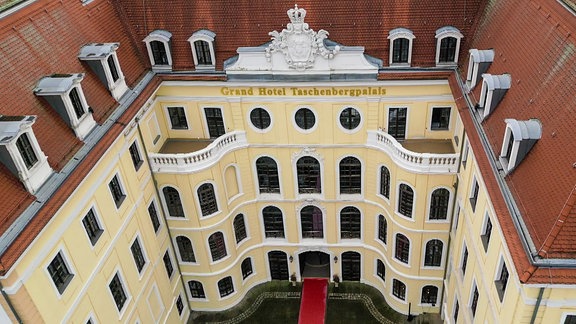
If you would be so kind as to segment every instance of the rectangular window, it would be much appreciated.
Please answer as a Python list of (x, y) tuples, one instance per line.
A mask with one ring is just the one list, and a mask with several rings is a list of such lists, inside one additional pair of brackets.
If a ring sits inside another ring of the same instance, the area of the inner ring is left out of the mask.
[(117, 307), (118, 311), (121, 311), (124, 305), (127, 300), (127, 296), (126, 294), (118, 273), (116, 273), (113, 278), (111, 282), (109, 284), (109, 288), (112, 295), (115, 303)]
[(109, 184), (109, 188), (112, 195), (117, 208), (120, 206), (126, 197), (120, 184), (120, 182), (118, 178), (118, 175), (115, 175), (112, 179)]
[(495, 285), (501, 302), (502, 302), (507, 285), (507, 284), (509, 277), (509, 273), (507, 269), (506, 264), (502, 261), (502, 266), (498, 280), (495, 281)]
[(405, 300), (406, 287), (404, 283), (396, 279), (393, 279), (393, 295), (402, 300)]
[(484, 231), (483, 235), (481, 235), (481, 240), (484, 247), (485, 252), (487, 251), (490, 240), (491, 233), (492, 229), (492, 224), (490, 219), (487, 215), (487, 222)]
[(431, 130), (448, 130), (449, 128), (450, 121), (451, 107), (435, 107), (432, 109)]
[(199, 65), (212, 65), (212, 62), (209, 44), (207, 41), (205, 41), (199, 40), (194, 42), (194, 45), (198, 62)]
[(78, 90), (75, 86), (74, 88), (72, 88), (69, 94), (69, 98), (71, 102), (76, 118), (79, 119), (85, 114), (85, 110), (79, 96)]
[(479, 295), (477, 287), (475, 285), (474, 290), (471, 302), (471, 308), (472, 316), (474, 317), (476, 312), (478, 301), (478, 299)]
[(70, 271), (67, 266), (62, 255), (62, 252), (59, 252), (51, 262), (48, 266), (47, 269), (59, 293), (62, 294), (70, 282), (74, 275)]
[(188, 129), (188, 126), (186, 117), (185, 112), (183, 107), (167, 107), (167, 108), (169, 115), (172, 128), (173, 129)]
[(470, 202), (472, 209), (473, 212), (475, 212), (477, 201), (479, 191), (479, 187), (478, 183), (476, 179), (473, 180), (473, 184), (472, 191), (470, 197)]
[(113, 82), (116, 82), (119, 78), (118, 70), (117, 69), (114, 58), (114, 55), (110, 55), (107, 60), (107, 64), (109, 68)]
[(160, 227), (160, 223), (156, 208), (154, 202), (151, 202), (151, 203), (148, 208), (148, 210), (153, 227), (153, 228), (156, 234), (157, 233)]
[(466, 167), (468, 157), (469, 149), (469, 142), (466, 140), (465, 139), (463, 146), (462, 159), (462, 164), (465, 169)]
[(30, 142), (27, 134), (24, 133), (17, 139), (16, 144), (17, 148), (25, 164), (27, 169), (31, 169), (36, 163), (38, 159)]
[(405, 138), (406, 127), (407, 117), (407, 108), (390, 108), (388, 116), (388, 133), (392, 136), (398, 140), (404, 140)]
[(454, 312), (454, 322), (457, 323), (459, 311), (459, 305), (458, 300), (455, 301)]
[(168, 250), (164, 253), (163, 260), (168, 277), (170, 278), (172, 274), (174, 269), (173, 266), (170, 255)]
[(143, 161), (140, 155), (138, 147), (136, 141), (129, 147), (129, 150), (131, 158), (131, 159), (136, 170), (139, 170), (140, 167), (143, 163)]
[(468, 251), (466, 246), (464, 246), (464, 252), (463, 254), (461, 267), (463, 276), (465, 275), (467, 264), (468, 255)]
[(103, 232), (103, 230), (100, 226), (97, 220), (94, 212), (93, 209), (90, 209), (86, 216), (83, 218), (82, 222), (88, 236), (90, 240), (92, 245), (94, 246)]
[(176, 306), (178, 311), (178, 314), (181, 315), (183, 311), (184, 307), (181, 296), (179, 296), (176, 302)]
[(567, 315), (563, 324), (576, 324), (576, 315)]
[(131, 246), (131, 251), (139, 273), (141, 273), (141, 272), (143, 268), (146, 263), (146, 260), (140, 244), (138, 238), (136, 238), (136, 239)]
[(225, 129), (223, 119), (222, 112), (220, 108), (204, 108), (206, 120), (210, 138), (216, 138), (224, 134), (225, 134)]

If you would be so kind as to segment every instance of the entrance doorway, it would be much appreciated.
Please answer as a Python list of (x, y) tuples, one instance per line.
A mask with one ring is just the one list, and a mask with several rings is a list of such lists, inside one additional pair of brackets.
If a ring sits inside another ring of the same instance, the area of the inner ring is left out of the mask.
[(317, 278), (330, 278), (330, 258), (329, 254), (323, 252), (317, 251), (310, 251), (299, 254), (300, 274), (302, 278), (308, 278), (312, 277)]

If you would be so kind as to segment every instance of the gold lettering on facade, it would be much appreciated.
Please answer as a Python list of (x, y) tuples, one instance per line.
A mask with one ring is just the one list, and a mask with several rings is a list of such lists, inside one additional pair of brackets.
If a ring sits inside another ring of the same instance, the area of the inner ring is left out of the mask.
[(386, 89), (382, 87), (332, 87), (328, 88), (320, 87), (301, 88), (293, 87), (288, 88), (284, 87), (260, 87), (256, 88), (252, 87), (240, 87), (236, 88), (226, 87), (222, 87), (220, 90), (221, 94), (227, 96), (347, 96), (351, 97), (368, 96), (382, 96), (386, 95)]

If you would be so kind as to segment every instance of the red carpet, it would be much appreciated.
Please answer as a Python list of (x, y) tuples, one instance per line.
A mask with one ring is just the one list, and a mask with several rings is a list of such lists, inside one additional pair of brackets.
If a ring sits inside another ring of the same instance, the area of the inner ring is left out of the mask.
[(301, 298), (301, 303), (299, 317), (299, 324), (324, 324), (325, 320), (326, 306), (327, 296), (328, 280), (319, 278), (305, 278), (304, 280)]

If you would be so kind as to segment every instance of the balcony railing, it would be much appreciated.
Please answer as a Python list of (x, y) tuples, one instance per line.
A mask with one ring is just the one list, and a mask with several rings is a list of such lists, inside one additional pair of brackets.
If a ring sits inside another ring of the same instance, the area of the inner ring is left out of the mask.
[(224, 154), (234, 150), (248, 146), (245, 133), (244, 131), (234, 131), (223, 135), (216, 139), (209, 145), (205, 148), (196, 152), (173, 154), (151, 153), (148, 155), (153, 172), (163, 172), (186, 173), (203, 169), (217, 162)]
[(368, 131), (368, 139), (367, 146), (375, 148), (384, 151), (389, 154), (392, 159), (400, 166), (405, 169), (415, 172), (426, 173), (435, 173), (439, 174), (446, 173), (457, 173), (459, 153), (444, 154), (438, 153), (417, 153), (406, 149), (393, 137), (387, 133), (379, 130), (377, 131)]

